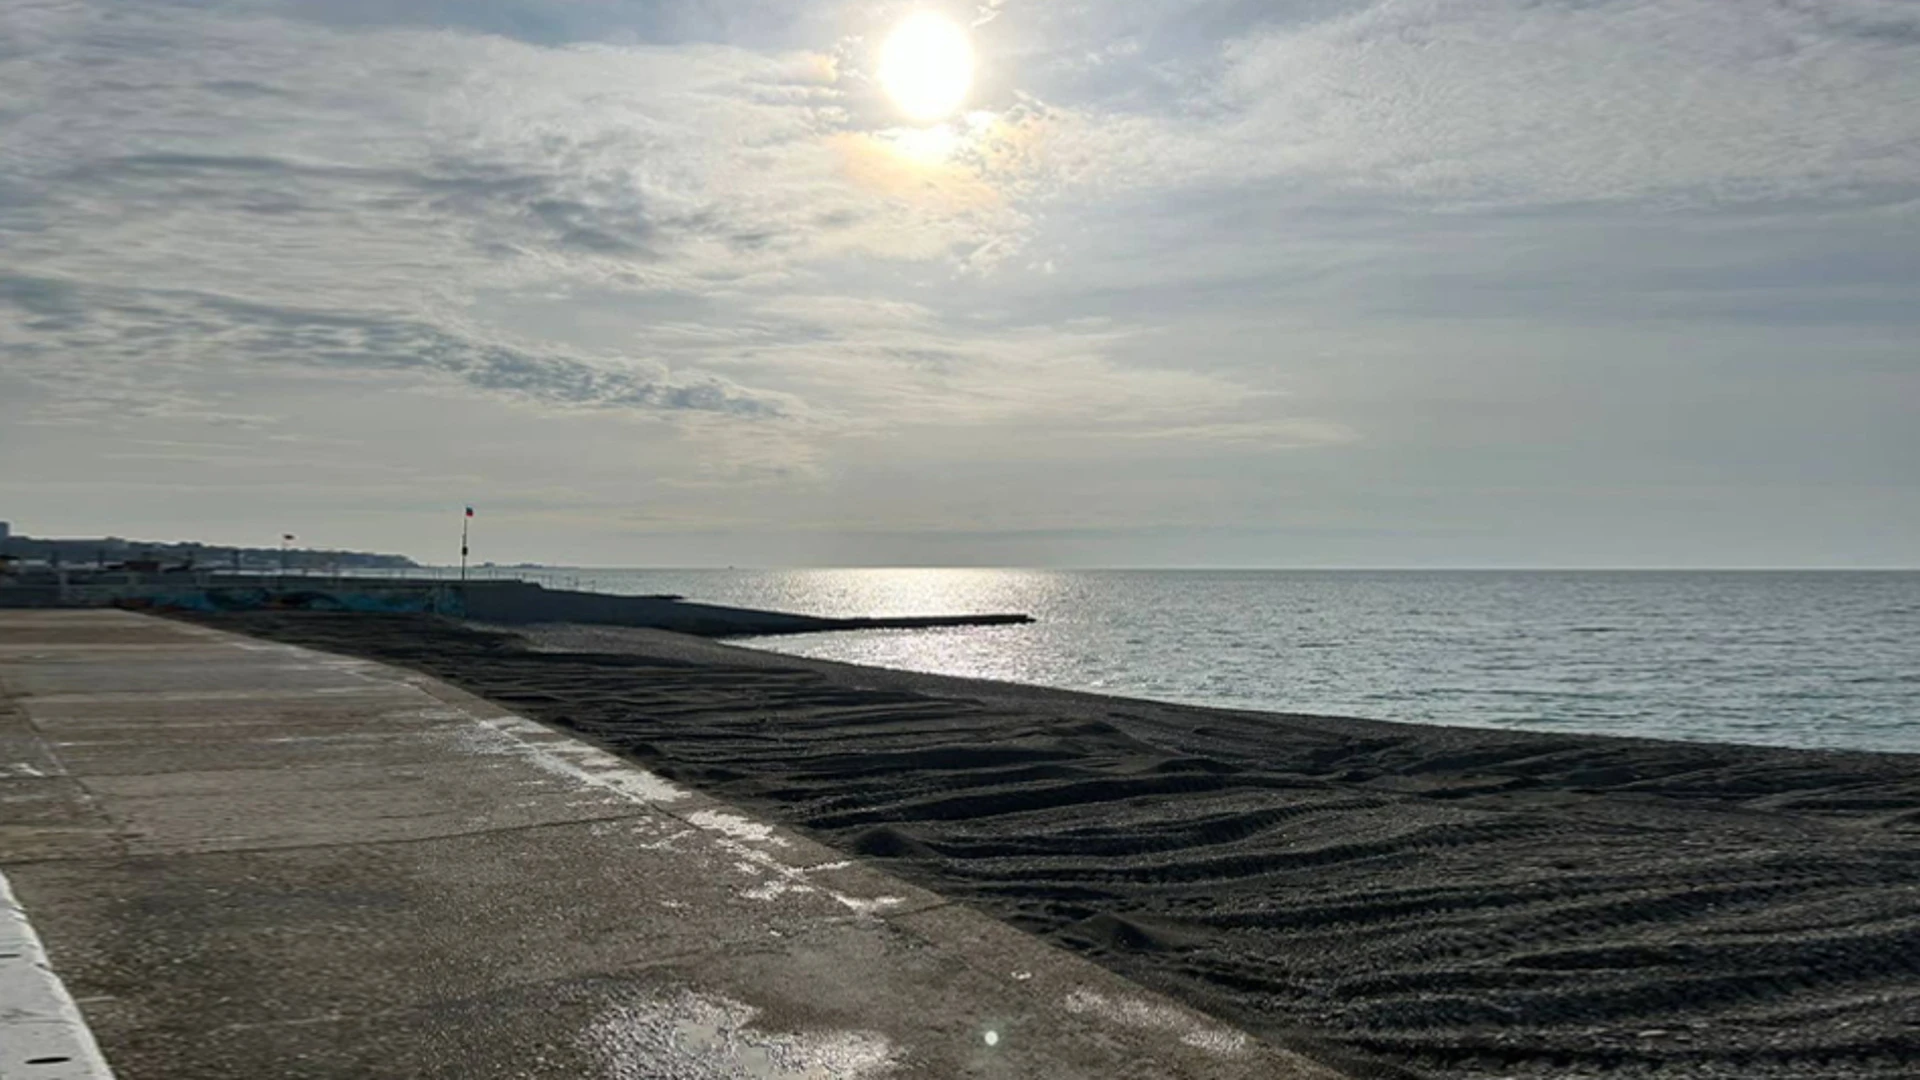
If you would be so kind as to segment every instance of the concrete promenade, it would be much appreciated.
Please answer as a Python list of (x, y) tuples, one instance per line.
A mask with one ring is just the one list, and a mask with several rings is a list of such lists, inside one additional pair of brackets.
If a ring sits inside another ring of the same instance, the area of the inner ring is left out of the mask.
[[(1335, 1079), (1332, 1073), (1163, 999), (1097, 967), (531, 721), (410, 672), (120, 612), (0, 612), (0, 870), (14, 900), (0, 887), (0, 1080), (103, 1076), (181, 1080), (220, 1077), (646, 1078), (978, 1077)], [(89, 1059), (89, 1028), (105, 1062)]]

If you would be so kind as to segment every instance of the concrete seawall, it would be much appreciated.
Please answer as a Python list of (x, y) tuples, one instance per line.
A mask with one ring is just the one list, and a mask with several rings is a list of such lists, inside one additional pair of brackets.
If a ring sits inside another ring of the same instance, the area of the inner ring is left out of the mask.
[(768, 635), (846, 630), (1019, 624), (1033, 621), (1028, 616), (1011, 614), (939, 616), (837, 618), (719, 606), (666, 598), (625, 596), (549, 589), (526, 583), (508, 582), (464, 589), (464, 615), (479, 621), (508, 624), (561, 623), (612, 625), (666, 630), (710, 637)]
[[(0, 1076), (196, 1080), (300, 1076), (312, 1080), (551, 1080), (1043, 1077), (1059, 1079), (1338, 1080), (1332, 1073), (977, 913), (422, 674), (123, 612), (11, 612), (0, 614), (0, 867), (24, 916), (15, 939), (44, 943), (45, 961), (0, 968)], [(106, 1064), (83, 1059), (96, 1040)]]

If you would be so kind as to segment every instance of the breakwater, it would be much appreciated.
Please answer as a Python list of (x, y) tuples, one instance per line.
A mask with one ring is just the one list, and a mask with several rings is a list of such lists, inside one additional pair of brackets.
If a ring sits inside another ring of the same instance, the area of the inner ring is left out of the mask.
[(212, 612), (296, 610), (400, 614), (434, 614), (498, 624), (576, 623), (665, 630), (706, 637), (758, 636), (852, 630), (907, 629), (1031, 623), (1025, 614), (986, 614), (867, 617), (833, 617), (696, 603), (674, 595), (626, 596), (550, 588), (524, 581), (467, 581), (249, 575), (117, 575), (0, 585), (0, 608), (114, 607), (137, 610)]

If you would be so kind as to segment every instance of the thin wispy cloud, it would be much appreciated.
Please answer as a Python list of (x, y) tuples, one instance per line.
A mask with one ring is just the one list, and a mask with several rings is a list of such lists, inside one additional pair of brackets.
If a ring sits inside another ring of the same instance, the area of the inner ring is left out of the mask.
[[(1920, 495), (1890, 480), (1885, 455), (1920, 454), (1891, 402), (1920, 389), (1912, 352), (1920, 261), (1920, 16), (1898, 0), (1730, 5), (1427, 0), (944, 5), (980, 57), (966, 113), (927, 130), (905, 121), (877, 83), (877, 43), (911, 5), (525, 0), (239, 0), (185, 5), (23, 0), (0, 12), (0, 451), (63, 455), (85, 526), (112, 502), (85, 498), (88, 454), (102, 478), (127, 474), (129, 424), (354, 442), (410, 458), (422, 489), (490, 482), (451, 450), (461, 414), (527, 440), (491, 480), (549, 515), (556, 500), (614, 523), (546, 556), (609, 560), (662, 529), (882, 530), (892, 513), (922, 533), (1039, 530), (1114, 537), (1053, 558), (1096, 562), (1150, 534), (1172, 561), (1250, 561), (1249, 529), (1284, 563), (1334, 522), (1421, 562), (1444, 514), (1420, 490), (1514, 521), (1514, 552), (1557, 535), (1566, 561), (1605, 560), (1606, 543), (1567, 545), (1558, 488), (1583, 489), (1622, 516), (1673, 517), (1673, 550), (1655, 553), (1639, 532), (1621, 558), (1710, 560), (1708, 536), (1790, 519), (1802, 486), (1877, 491), (1854, 546), (1869, 561), (1909, 560)], [(1674, 517), (1659, 476), (1735, 492), (1710, 530)], [(386, 431), (351, 390), (441, 402)], [(366, 542), (406, 547), (416, 519), (393, 511)], [(19, 518), (60, 513), (51, 495), (20, 491)], [(1813, 541), (1779, 528), (1783, 562)]]

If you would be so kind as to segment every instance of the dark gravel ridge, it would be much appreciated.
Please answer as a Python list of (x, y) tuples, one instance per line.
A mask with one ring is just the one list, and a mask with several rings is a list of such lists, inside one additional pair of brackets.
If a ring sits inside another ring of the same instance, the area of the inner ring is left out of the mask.
[(629, 754), (665, 775), (781, 820), (1263, 1035), (1364, 1075), (1425, 1077), (1910, 1078), (1920, 1075), (1920, 756), (1809, 751), (1490, 731), (1193, 708), (801, 660), (645, 631), (542, 627), (519, 637), (419, 618), (257, 613), (206, 618), (207, 624), (411, 667)]

